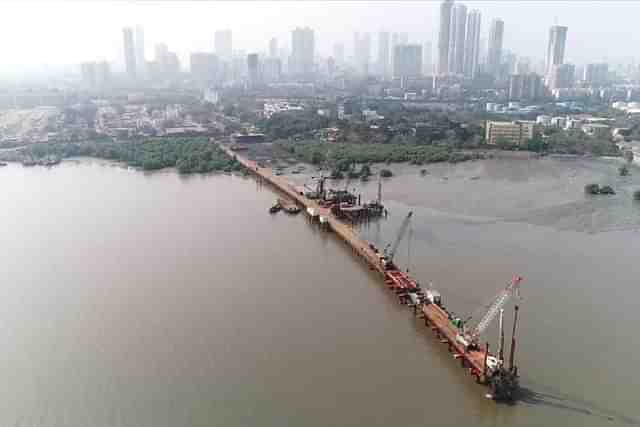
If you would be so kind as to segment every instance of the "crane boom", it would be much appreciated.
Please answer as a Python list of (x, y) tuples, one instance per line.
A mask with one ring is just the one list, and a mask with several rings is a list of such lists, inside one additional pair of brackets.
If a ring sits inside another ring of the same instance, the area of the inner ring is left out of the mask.
[(519, 276), (514, 276), (512, 282), (498, 295), (489, 308), (476, 327), (472, 330), (470, 335), (471, 341), (475, 341), (486, 329), (499, 313), (504, 306), (510, 299), (514, 293), (519, 291), (519, 286), (523, 278)]
[(395, 241), (391, 244), (387, 245), (385, 249), (385, 256), (388, 263), (392, 263), (396, 251), (399, 245), (407, 231), (413, 212), (411, 210), (405, 218), (402, 223), (398, 231)]

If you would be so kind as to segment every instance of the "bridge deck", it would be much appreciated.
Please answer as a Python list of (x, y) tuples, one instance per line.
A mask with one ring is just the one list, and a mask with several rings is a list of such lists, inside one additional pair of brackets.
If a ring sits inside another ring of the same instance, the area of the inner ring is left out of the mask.
[[(226, 146), (220, 146), (229, 156), (234, 157), (247, 169), (259, 178), (268, 182), (278, 191), (289, 197), (305, 209), (310, 208), (326, 219), (332, 230), (351, 247), (355, 254), (364, 259), (372, 270), (376, 271), (384, 277), (386, 283), (398, 292), (403, 292), (418, 287), (417, 282), (407, 274), (396, 269), (386, 270), (382, 264), (379, 254), (364, 240), (357, 235), (351, 226), (335, 217), (327, 207), (320, 206), (316, 201), (310, 199), (299, 193), (295, 186), (283, 177), (275, 175), (270, 168), (260, 167), (256, 162), (243, 157)], [(425, 320), (425, 324), (431, 328), (442, 342), (448, 344), (448, 350), (453, 353), (455, 358), (460, 360), (464, 367), (468, 368), (470, 373), (478, 379), (484, 381), (485, 350), (466, 351), (463, 346), (456, 341), (457, 329), (452, 325), (447, 312), (439, 306), (434, 304), (423, 304), (420, 309)]]

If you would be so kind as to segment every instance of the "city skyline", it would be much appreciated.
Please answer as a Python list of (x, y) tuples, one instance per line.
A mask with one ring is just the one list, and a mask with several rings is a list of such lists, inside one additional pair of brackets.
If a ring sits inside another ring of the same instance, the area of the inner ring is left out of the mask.
[[(7, 47), (5, 54), (7, 69), (39, 68), (43, 65), (70, 65), (85, 61), (108, 60), (118, 70), (124, 69), (121, 37), (116, 36), (124, 27), (144, 27), (145, 49), (144, 56), (149, 60), (154, 44), (166, 43), (185, 65), (191, 52), (212, 51), (215, 30), (230, 28), (233, 33), (233, 50), (262, 53), (268, 50), (268, 41), (272, 36), (284, 41), (279, 47), (290, 50), (290, 31), (299, 26), (308, 26), (314, 30), (317, 55), (331, 56), (331, 47), (337, 43), (350, 44), (354, 32), (377, 34), (381, 31), (394, 32), (400, 30), (410, 33), (410, 43), (438, 43), (439, 13), (440, 2), (427, 2), (376, 3), (370, 11), (363, 3), (343, 2), (327, 3), (306, 1), (304, 5), (286, 2), (277, 3), (283, 18), (276, 19), (273, 4), (268, 2), (237, 3), (179, 3), (167, 2), (158, 4), (101, 2), (88, 5), (77, 3), (45, 3), (29, 2), (29, 7), (19, 3), (4, 3), (2, 8), (18, 17), (29, 15), (30, 26), (25, 27), (22, 19), (11, 20), (0, 31), (5, 36), (19, 34), (18, 41)], [(640, 5), (628, 2), (609, 2), (605, 8), (595, 3), (589, 15), (572, 13), (580, 9), (577, 3), (555, 2), (551, 12), (539, 2), (520, 2), (516, 4), (492, 1), (475, 1), (466, 5), (480, 11), (485, 24), (500, 16), (508, 28), (518, 28), (505, 35), (504, 49), (526, 56), (545, 60), (549, 28), (556, 23), (570, 28), (571, 37), (567, 40), (565, 61), (573, 63), (609, 62), (635, 56), (631, 47), (638, 42), (635, 35), (625, 30), (629, 18)], [(60, 16), (64, 22), (66, 14), (82, 18), (82, 22), (72, 29), (56, 21), (54, 31), (52, 22), (32, 15), (34, 7), (43, 12), (37, 16)], [(39, 38), (28, 35), (29, 27), (48, 33), (48, 38)], [(596, 22), (610, 27), (595, 35), (591, 30)], [(186, 13), (194, 24), (184, 28), (179, 22)], [(487, 40), (489, 27), (483, 24), (479, 38)], [(616, 25), (609, 25), (606, 16), (616, 18)], [(209, 11), (215, 12), (215, 19), (204, 19)], [(523, 18), (530, 12), (541, 19)], [(374, 41), (372, 55), (376, 55), (377, 45)], [(23, 23), (21, 27), (14, 27), (13, 21)], [(105, 13), (95, 13), (95, 7)]]

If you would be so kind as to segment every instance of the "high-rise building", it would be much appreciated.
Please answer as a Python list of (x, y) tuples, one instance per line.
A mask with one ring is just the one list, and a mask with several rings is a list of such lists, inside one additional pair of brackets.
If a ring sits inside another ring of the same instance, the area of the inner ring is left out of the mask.
[(167, 45), (163, 43), (159, 43), (155, 45), (155, 61), (160, 64), (162, 64), (166, 63), (167, 59), (169, 53)]
[(169, 51), (167, 45), (163, 43), (155, 44), (155, 61), (148, 63), (148, 71), (152, 78), (168, 78), (175, 77), (180, 71), (180, 63), (177, 54)]
[(344, 65), (345, 61), (344, 44), (342, 43), (335, 43), (333, 46), (332, 51), (333, 55), (332, 56), (334, 59), (337, 67), (342, 66)]
[(500, 19), (493, 19), (491, 25), (488, 44), (487, 63), (487, 71), (496, 77), (499, 77), (501, 61), (502, 61), (502, 53), (504, 29), (504, 22)]
[(513, 71), (514, 74), (527, 74), (531, 72), (531, 61), (529, 58), (523, 57), (518, 57), (515, 64)]
[(570, 88), (574, 86), (575, 80), (575, 66), (571, 64), (560, 64), (552, 66), (548, 76), (547, 83), (550, 90), (559, 89)]
[(297, 28), (292, 31), (292, 50), (289, 65), (289, 72), (293, 75), (305, 79), (309, 79), (313, 77), (314, 71), (314, 62), (315, 48), (314, 31), (310, 28)]
[(409, 44), (409, 36), (407, 32), (400, 32), (398, 36), (398, 40), (399, 44), (405, 44), (403, 45)]
[(418, 44), (412, 44), (404, 45), (400, 44), (395, 47), (394, 54), (394, 65), (393, 74), (394, 78), (415, 78), (421, 76), (422, 64), (422, 47)]
[(135, 49), (136, 65), (136, 69), (138, 76), (143, 76), (146, 72), (145, 46), (144, 37), (144, 31), (142, 26), (138, 25), (135, 29)]
[(465, 39), (466, 35), (467, 7), (463, 4), (456, 4), (452, 10), (450, 29), (451, 33), (450, 37), (449, 60), (449, 72), (456, 74), (463, 74), (464, 70)]
[(135, 79), (136, 75), (136, 65), (135, 48), (133, 35), (133, 31), (130, 27), (123, 28), (124, 50), (124, 54), (125, 66), (126, 72), (129, 78)]
[(257, 53), (252, 53), (247, 56), (247, 63), (249, 83), (253, 86), (258, 85), (261, 81), (261, 77), (260, 68), (259, 57)]
[(341, 66), (344, 65), (345, 58), (344, 49), (344, 44), (342, 43), (335, 43), (333, 46), (333, 56), (335, 60), (337, 66)]
[(243, 80), (248, 78), (248, 72), (247, 55), (242, 51), (236, 54), (232, 59), (230, 66), (230, 78), (235, 81)]
[(181, 67), (179, 59), (175, 52), (168, 52), (167, 57), (167, 61), (165, 67), (165, 73), (170, 76), (177, 75), (180, 71)]
[(379, 32), (378, 37), (378, 67), (380, 75), (384, 78), (389, 78), (391, 73), (390, 72), (390, 34), (387, 32)]
[(449, 73), (449, 62), (450, 28), (453, 3), (453, 0), (444, 0), (440, 6), (440, 23), (438, 45), (438, 61), (437, 70), (440, 75)]
[(263, 65), (263, 77), (265, 82), (268, 83), (278, 82), (280, 80), (282, 72), (282, 62), (280, 58), (274, 57), (276, 58), (265, 58)]
[(198, 82), (208, 84), (215, 81), (219, 78), (219, 65), (217, 56), (213, 53), (195, 52), (190, 55), (190, 69), (192, 77)]
[(608, 63), (600, 63), (598, 64), (589, 64), (585, 65), (584, 69), (583, 80), (587, 83), (593, 85), (597, 85), (606, 83), (608, 79)]
[(394, 61), (395, 47), (400, 44), (400, 37), (399, 33), (395, 32), (391, 34), (390, 49), (390, 70), (393, 71), (394, 63)]
[(390, 50), (392, 56), (395, 50), (395, 46), (398, 46), (396, 45), (401, 44), (400, 40), (400, 36), (399, 33), (395, 32), (391, 34)]
[(550, 28), (548, 46), (546, 60), (546, 64), (547, 74), (551, 73), (554, 65), (560, 65), (564, 63), (565, 47), (568, 27), (555, 25)]
[(105, 61), (100, 62), (87, 62), (81, 64), (81, 73), (83, 85), (87, 88), (93, 89), (98, 88), (102, 88), (110, 82), (110, 69), (109, 64)]
[(82, 82), (85, 87), (93, 88), (96, 84), (95, 67), (95, 62), (87, 62), (80, 65)]
[(423, 46), (423, 51), (422, 55), (423, 59), (423, 75), (429, 76), (433, 75), (434, 71), (433, 66), (433, 61), (432, 42), (425, 42)]
[(337, 69), (336, 66), (335, 59), (332, 57), (328, 57), (330, 58), (327, 58), (326, 66), (327, 74), (330, 78), (334, 78)]
[(530, 101), (542, 98), (544, 94), (544, 88), (541, 76), (534, 73), (527, 74), (515, 74), (510, 76), (509, 85), (509, 100)]
[(356, 68), (359, 74), (363, 76), (368, 76), (370, 71), (369, 67), (371, 52), (371, 37), (370, 33), (365, 33), (361, 36), (357, 31), (354, 35), (354, 57)]
[(109, 63), (105, 61), (97, 62), (95, 66), (96, 72), (95, 71), (96, 79), (96, 84), (99, 88), (109, 84), (111, 79), (111, 72)]
[(225, 30), (217, 30), (214, 35), (214, 49), (216, 54), (221, 60), (226, 61), (231, 61), (233, 55), (232, 44), (232, 31), (229, 29)]
[(278, 43), (277, 38), (271, 38), (269, 44), (269, 57), (272, 58), (277, 58), (278, 56)]
[(479, 60), (480, 39), (481, 19), (481, 13), (475, 9), (468, 14), (467, 23), (467, 31), (465, 43), (464, 74), (467, 77), (474, 78), (476, 74)]

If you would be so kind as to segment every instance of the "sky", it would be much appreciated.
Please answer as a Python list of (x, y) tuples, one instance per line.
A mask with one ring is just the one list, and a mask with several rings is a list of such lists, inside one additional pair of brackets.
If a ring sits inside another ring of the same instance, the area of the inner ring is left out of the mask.
[[(92, 60), (107, 60), (116, 64), (116, 70), (122, 62), (122, 27), (143, 25), (145, 33), (147, 59), (152, 60), (154, 43), (164, 42), (187, 64), (190, 51), (212, 51), (214, 30), (228, 28), (233, 31), (234, 50), (264, 52), (271, 37), (278, 38), (280, 47), (290, 46), (290, 31), (298, 25), (314, 28), (318, 54), (329, 56), (334, 42), (344, 42), (347, 56), (351, 55), (354, 32), (403, 31), (409, 33), (410, 42), (431, 41), (436, 47), (440, 0), (386, 1), (342, 1), (336, 0), (314, 1), (139, 1), (13, 1), (1, 0), (0, 5), (0, 34), (2, 57), (0, 72), (79, 63)], [(640, 33), (637, 22), (640, 12), (640, 1), (613, 1), (496, 0), (490, 1), (457, 1), (482, 12), (481, 39), (487, 39), (490, 20), (498, 17), (505, 21), (504, 47), (519, 55), (542, 59), (546, 51), (549, 27), (555, 23), (569, 27), (565, 62), (630, 61), (639, 57)], [(374, 34), (373, 43), (375, 53), (376, 38)]]

